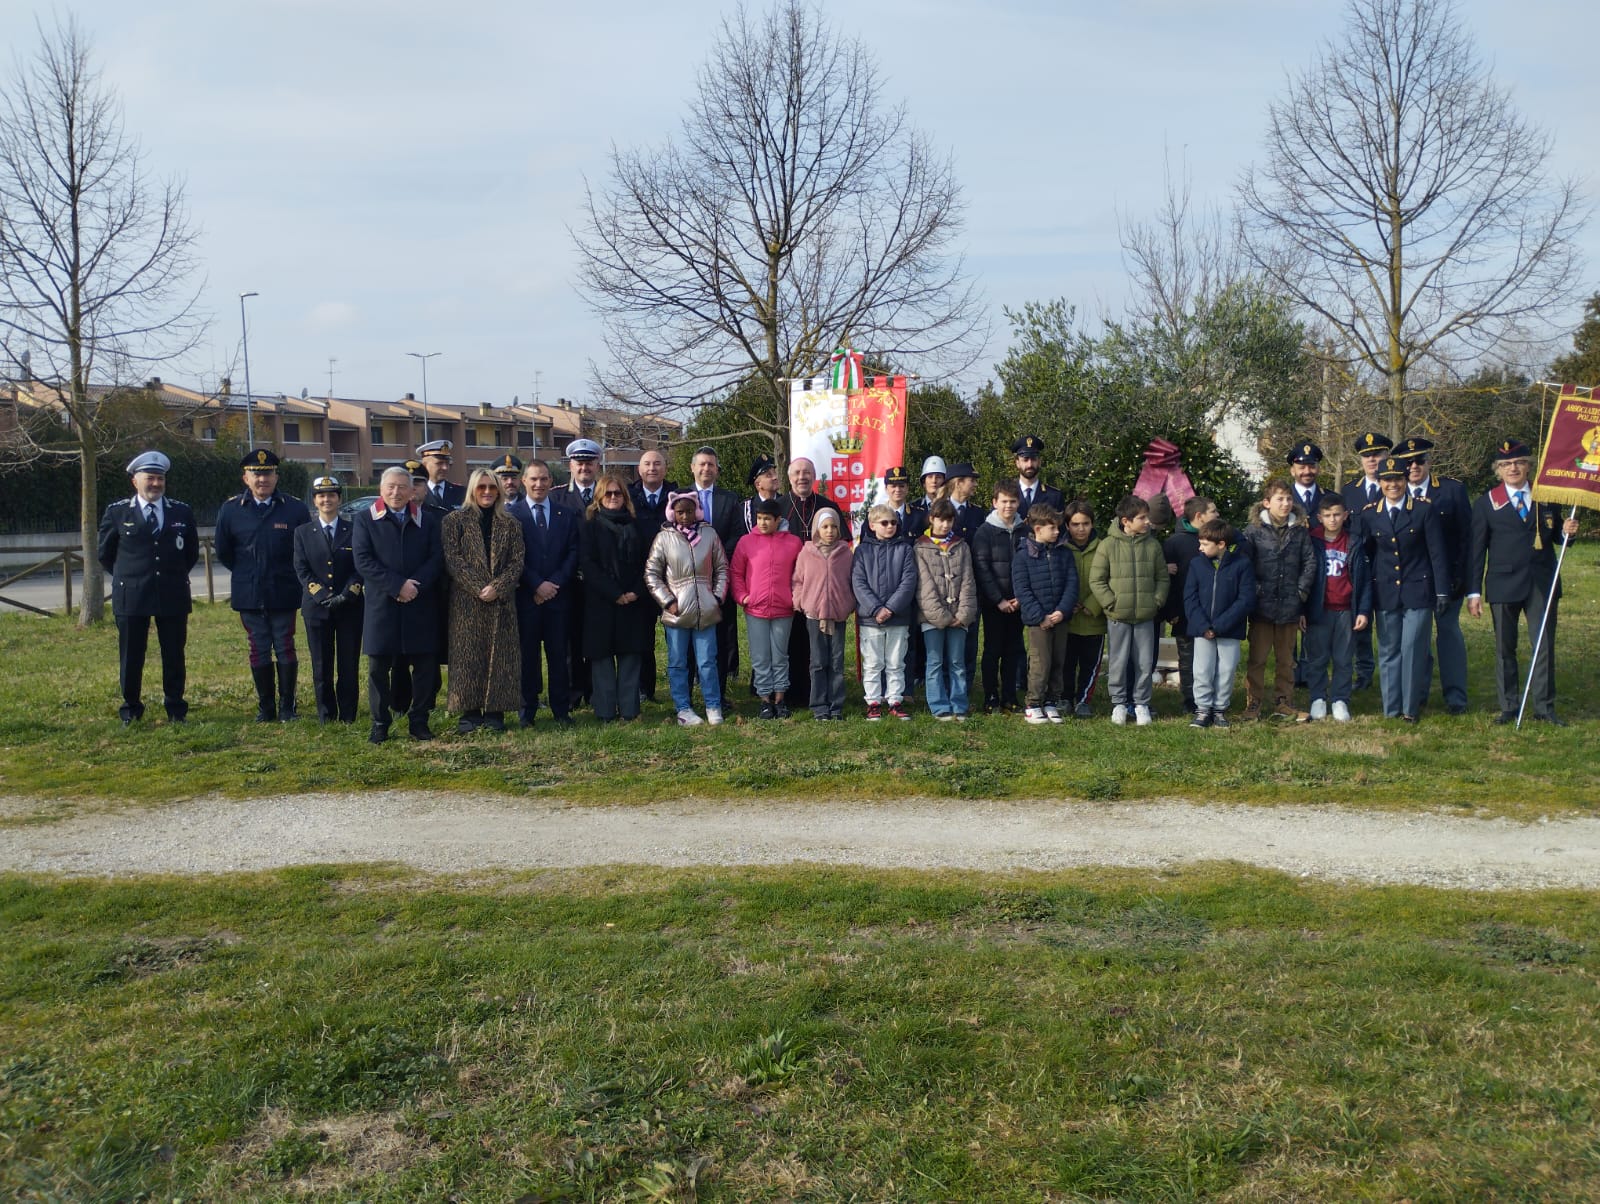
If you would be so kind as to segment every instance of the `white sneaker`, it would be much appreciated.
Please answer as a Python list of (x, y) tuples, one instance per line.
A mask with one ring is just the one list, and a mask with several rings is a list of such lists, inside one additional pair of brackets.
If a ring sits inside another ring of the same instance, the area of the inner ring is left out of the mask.
[(1115, 725), (1126, 725), (1128, 718), (1128, 707), (1119, 704), (1112, 707), (1111, 722)]
[(1332, 705), (1332, 717), (1335, 721), (1342, 722), (1350, 722), (1351, 716), (1347, 703), (1340, 701), (1335, 701)]
[(698, 714), (691, 709), (684, 709), (677, 712), (677, 719), (680, 726), (697, 726), (704, 722)]
[(717, 708), (707, 708), (706, 721), (710, 725), (715, 726), (723, 724), (723, 715), (721, 709)]
[(1057, 706), (1047, 703), (1043, 709), (1045, 717), (1050, 723), (1059, 723), (1063, 722), (1062, 717)]
[(1135, 717), (1137, 726), (1149, 726), (1152, 722), (1152, 716), (1150, 710), (1147, 706), (1135, 706)]
[(1317, 721), (1326, 719), (1328, 715), (1328, 705), (1325, 700), (1315, 700), (1311, 702), (1309, 713), (1311, 721)]
[(1038, 707), (1029, 706), (1025, 709), (1024, 716), (1026, 723), (1033, 725), (1041, 725), (1047, 723), (1048, 721), (1045, 711)]

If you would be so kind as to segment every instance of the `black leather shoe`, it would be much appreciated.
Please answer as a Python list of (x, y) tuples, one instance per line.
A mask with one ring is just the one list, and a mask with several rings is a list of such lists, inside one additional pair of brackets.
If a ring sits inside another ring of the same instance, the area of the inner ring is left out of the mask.
[(435, 738), (434, 734), (425, 721), (420, 723), (413, 723), (409, 725), (409, 734), (412, 740), (427, 741)]
[(368, 739), (371, 744), (378, 745), (383, 743), (387, 740), (389, 732), (389, 726), (386, 724), (379, 724), (375, 723), (371, 727)]
[(485, 716), (483, 726), (494, 732), (503, 732), (507, 729), (502, 715), (498, 713), (493, 713)]
[(473, 733), (479, 725), (478, 721), (464, 717), (458, 721), (457, 730), (457, 735), (469, 735)]
[(1507, 711), (1497, 714), (1491, 722), (1495, 725), (1510, 725), (1515, 723), (1516, 717), (1516, 713), (1511, 711)]
[(1553, 714), (1541, 716), (1535, 716), (1536, 720), (1558, 727), (1564, 728), (1569, 726), (1567, 722)]
[(1452, 715), (1465, 715), (1468, 708), (1463, 704), (1453, 704), (1448, 707), (1448, 713)]

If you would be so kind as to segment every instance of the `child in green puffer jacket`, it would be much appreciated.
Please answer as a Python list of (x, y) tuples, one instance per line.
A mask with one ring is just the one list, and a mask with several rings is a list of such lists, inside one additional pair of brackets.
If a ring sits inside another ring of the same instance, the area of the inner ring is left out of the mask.
[(1170, 588), (1162, 547), (1151, 534), (1149, 506), (1145, 499), (1129, 494), (1116, 507), (1116, 526), (1102, 539), (1090, 570), (1090, 589), (1103, 608), (1107, 619), (1108, 675), (1113, 724), (1127, 724), (1130, 708), (1138, 726), (1151, 724), (1152, 676), (1156, 650), (1155, 620)]

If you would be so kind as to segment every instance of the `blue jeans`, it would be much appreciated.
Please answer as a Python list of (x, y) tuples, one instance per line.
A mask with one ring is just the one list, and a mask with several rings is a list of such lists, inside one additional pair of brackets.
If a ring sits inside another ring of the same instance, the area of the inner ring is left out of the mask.
[(1378, 611), (1378, 667), (1384, 715), (1389, 718), (1419, 715), (1431, 681), (1422, 663), (1431, 637), (1433, 612), (1431, 608)]
[(965, 661), (966, 629), (962, 627), (938, 628), (923, 625), (922, 631), (926, 660), (925, 693), (930, 711), (936, 716), (943, 714), (966, 715), (969, 705)]
[(694, 630), (664, 626), (668, 655), (668, 682), (675, 710), (691, 710), (690, 652), (692, 648), (703, 698), (708, 709), (721, 709), (722, 703), (717, 658), (718, 645), (716, 627)]

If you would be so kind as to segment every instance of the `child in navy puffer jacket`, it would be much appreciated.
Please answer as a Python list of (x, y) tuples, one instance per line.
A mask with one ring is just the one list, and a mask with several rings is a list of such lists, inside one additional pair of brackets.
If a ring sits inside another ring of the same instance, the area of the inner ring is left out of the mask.
[(1193, 682), (1195, 705), (1192, 727), (1228, 727), (1227, 712), (1248, 621), (1258, 601), (1253, 561), (1231, 546), (1235, 532), (1225, 521), (1213, 519), (1199, 528), (1199, 554), (1189, 565), (1184, 588), (1184, 624), (1194, 641)]

